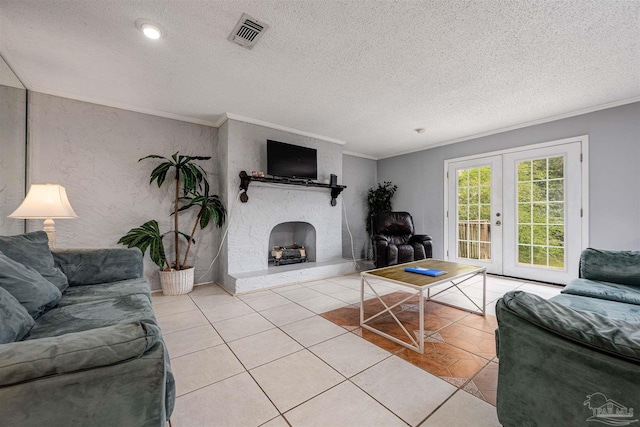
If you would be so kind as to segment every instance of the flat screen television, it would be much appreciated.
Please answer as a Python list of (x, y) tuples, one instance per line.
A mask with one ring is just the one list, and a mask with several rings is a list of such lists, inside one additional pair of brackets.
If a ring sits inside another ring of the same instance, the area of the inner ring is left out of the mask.
[(271, 140), (267, 140), (267, 173), (272, 176), (287, 177), (292, 178), (317, 179), (317, 150), (311, 148), (303, 147)]

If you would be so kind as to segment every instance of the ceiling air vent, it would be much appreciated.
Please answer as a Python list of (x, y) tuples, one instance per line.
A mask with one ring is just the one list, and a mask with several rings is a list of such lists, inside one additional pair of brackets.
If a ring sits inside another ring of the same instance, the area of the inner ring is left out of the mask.
[(264, 31), (266, 31), (269, 27), (268, 25), (253, 18), (245, 13), (241, 17), (238, 23), (230, 35), (228, 39), (229, 40), (239, 45), (248, 49), (252, 49), (259, 39)]

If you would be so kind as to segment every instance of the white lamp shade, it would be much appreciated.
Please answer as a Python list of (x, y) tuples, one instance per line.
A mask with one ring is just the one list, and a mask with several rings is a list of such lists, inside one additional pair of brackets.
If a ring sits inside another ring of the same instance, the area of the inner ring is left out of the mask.
[(21, 204), (9, 217), (23, 219), (69, 219), (78, 218), (70, 204), (64, 187), (59, 185), (51, 184), (35, 184), (30, 187), (28, 194)]

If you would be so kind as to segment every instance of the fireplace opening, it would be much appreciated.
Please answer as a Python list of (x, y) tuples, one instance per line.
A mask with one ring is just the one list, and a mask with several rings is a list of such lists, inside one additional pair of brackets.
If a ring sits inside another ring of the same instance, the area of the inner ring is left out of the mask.
[(289, 264), (307, 262), (315, 262), (316, 258), (316, 231), (312, 224), (305, 222), (285, 222), (277, 225), (272, 229), (270, 234), (268, 251), (267, 252), (269, 267), (275, 267)]

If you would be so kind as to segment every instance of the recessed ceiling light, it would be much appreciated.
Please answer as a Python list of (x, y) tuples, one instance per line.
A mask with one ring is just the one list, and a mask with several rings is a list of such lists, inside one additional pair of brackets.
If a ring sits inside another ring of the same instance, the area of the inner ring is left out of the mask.
[(427, 130), (424, 128), (416, 128), (415, 131), (419, 134), (421, 134), (425, 132)]
[(137, 29), (143, 32), (146, 37), (156, 40), (162, 37), (163, 33), (158, 24), (148, 19), (139, 19), (135, 21)]
[(158, 39), (161, 37), (161, 33), (160, 29), (150, 24), (145, 24), (143, 25), (142, 26), (142, 30), (145, 36), (146, 36), (151, 39)]

